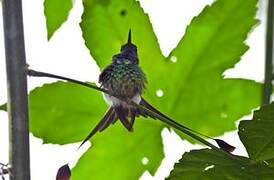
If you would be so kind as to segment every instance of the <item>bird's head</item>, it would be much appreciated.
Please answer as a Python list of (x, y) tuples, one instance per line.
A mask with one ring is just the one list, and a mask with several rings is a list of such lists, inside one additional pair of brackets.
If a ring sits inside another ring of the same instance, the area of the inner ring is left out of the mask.
[(137, 47), (132, 43), (131, 38), (131, 30), (129, 30), (128, 39), (127, 43), (121, 46), (121, 48), (120, 53), (113, 56), (113, 63), (118, 64), (138, 64), (139, 62), (137, 54)]

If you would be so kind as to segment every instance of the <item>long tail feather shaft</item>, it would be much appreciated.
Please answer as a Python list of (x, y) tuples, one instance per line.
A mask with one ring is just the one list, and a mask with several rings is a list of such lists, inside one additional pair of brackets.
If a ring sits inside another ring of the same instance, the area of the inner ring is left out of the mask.
[(97, 133), (95, 132), (101, 131), (106, 128), (107, 125), (109, 124), (114, 120), (110, 118), (112, 117), (113, 118), (112, 114), (114, 113), (114, 110), (111, 106), (102, 119), (90, 133), (84, 140), (79, 147), (79, 148), (94, 135)]
[[(216, 139), (209, 136), (196, 131), (185, 126), (180, 124), (173, 120), (169, 117), (162, 113), (151, 105), (144, 99), (142, 98), (140, 105), (144, 106), (148, 109), (157, 114), (160, 116), (164, 117), (165, 119), (169, 120), (169, 122), (177, 126), (188, 130), (189, 131), (204, 137), (214, 140), (218, 145), (221, 149), (227, 152), (231, 152), (234, 151), (235, 147), (220, 139)], [(150, 117), (155, 118), (155, 114), (152, 114), (147, 112), (145, 115), (149, 115)]]

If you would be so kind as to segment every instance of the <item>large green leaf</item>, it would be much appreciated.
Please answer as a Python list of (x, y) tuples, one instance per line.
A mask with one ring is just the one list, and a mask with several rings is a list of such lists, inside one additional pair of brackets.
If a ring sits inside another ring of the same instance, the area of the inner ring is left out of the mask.
[(48, 39), (50, 39), (56, 30), (65, 22), (72, 7), (73, 6), (72, 1), (73, 0), (45, 0), (44, 3), (44, 13), (46, 18), (46, 22), (48, 35)]
[[(154, 105), (177, 120), (205, 133), (215, 135), (220, 134), (228, 130), (234, 129), (234, 121), (243, 115), (248, 114), (251, 109), (259, 105), (259, 85), (251, 81), (239, 79), (223, 79), (222, 74), (224, 70), (233, 66), (247, 49), (243, 42), (256, 21), (254, 18), (257, 0), (247, 0), (243, 2), (236, 0), (218, 0), (211, 6), (206, 7), (200, 15), (194, 19), (188, 28), (184, 37), (168, 58), (163, 57), (158, 44), (148, 17), (143, 11), (138, 2), (134, 0), (84, 0), (84, 12), (82, 18), (81, 26), (86, 45), (101, 68), (111, 62), (112, 55), (119, 52), (120, 46), (127, 40), (127, 33), (130, 27), (133, 33), (133, 42), (137, 44), (141, 65), (147, 75), (148, 81), (148, 88), (144, 96)], [(88, 150), (73, 170), (73, 179), (137, 179), (146, 168), (153, 172), (158, 166), (163, 155), (160, 134), (163, 125), (157, 125), (156, 121), (137, 119), (134, 133), (128, 133), (118, 122), (102, 133), (97, 134), (92, 140), (94, 146)], [(31, 92), (30, 101), (31, 130), (37, 136), (43, 138), (45, 142), (58, 143), (63, 144), (82, 140), (101, 118), (106, 108), (101, 96), (89, 89), (75, 85), (63, 83), (50, 84)], [(149, 157), (149, 163), (146, 167), (140, 163), (143, 157)], [(160, 89), (163, 91), (163, 97), (157, 97), (155, 92)], [(170, 60), (178, 59), (176, 63)]]
[[(96, 0), (83, 0), (84, 7), (84, 11), (82, 18), (81, 26), (86, 45), (89, 49), (91, 54), (95, 59), (100, 67), (104, 67), (111, 62), (111, 59), (114, 54), (118, 53), (122, 44), (126, 43), (127, 39), (127, 35), (130, 28), (132, 29), (133, 42), (136, 43), (138, 47), (138, 54), (143, 66), (145, 60), (152, 65), (151, 61), (156, 62), (163, 60), (164, 57), (161, 55), (161, 51), (157, 42), (157, 38), (153, 32), (149, 19), (140, 6), (139, 2), (132, 0), (106, 0), (102, 1)], [(152, 66), (149, 68), (157, 69)]]
[(46, 84), (31, 91), (29, 97), (30, 119), (30, 131), (36, 136), (43, 139), (44, 143), (54, 143), (63, 144), (75, 142), (83, 140), (85, 137), (100, 119), (106, 109), (106, 105), (99, 95), (102, 95), (98, 92), (82, 86), (64, 82), (58, 82), (51, 84)]
[(239, 127), (239, 132), (238, 132), (241, 140), (246, 148), (247, 151), (251, 159), (258, 161), (268, 161), (273, 162), (274, 160), (274, 133), (273, 135), (274, 129), (274, 103), (271, 104), (266, 106), (262, 106), (260, 110), (255, 111), (252, 120), (245, 120), (240, 122)]
[(200, 180), (200, 179), (207, 180), (217, 179), (228, 180), (255, 180), (253, 179), (269, 180), (273, 179), (274, 175), (274, 168), (269, 167), (265, 164), (253, 163), (247, 158), (233, 155), (229, 156), (222, 153), (207, 149), (203, 149), (201, 150), (193, 150), (187, 153), (185, 153), (179, 163), (176, 164), (168, 179), (171, 180), (179, 180), (183, 179)]
[[(169, 99), (170, 104), (169, 111), (175, 118), (183, 117), (183, 122), (187, 125), (212, 135), (216, 135), (221, 134), (225, 131), (235, 129), (235, 121), (244, 115), (250, 113), (250, 109), (259, 105), (260, 101), (260, 86), (254, 82), (245, 80), (235, 79), (223, 79), (222, 73), (227, 69), (233, 67), (248, 48), (244, 43), (248, 33), (256, 23), (255, 17), (257, 0), (248, 0), (243, 2), (236, 0), (220, 0), (215, 2), (212, 6), (207, 6), (198, 17), (194, 18), (188, 27), (184, 36), (177, 46), (171, 53), (168, 58), (177, 58), (177, 63), (171, 64), (168, 70), (169, 78), (173, 80), (168, 82), (170, 88), (176, 84), (176, 88), (171, 88)], [(234, 27), (237, 23), (237, 28)]]
[[(153, 120), (146, 120), (138, 119), (134, 127), (134, 133), (130, 133), (118, 122), (113, 126), (111, 126), (102, 133), (97, 134), (92, 140), (94, 147), (90, 148), (82, 158), (79, 163), (73, 171), (73, 179), (105, 179), (102, 177), (111, 176), (107, 179), (136, 179), (147, 169), (154, 173), (156, 169), (159, 165), (163, 156), (163, 149), (160, 134), (163, 127)], [(94, 90), (70, 83), (62, 82), (51, 83), (44, 85), (31, 91), (29, 98), (30, 104), (30, 129), (33, 134), (43, 139), (45, 143), (52, 143), (65, 144), (83, 140), (91, 130), (100, 120), (107, 108), (105, 103), (100, 93)], [(145, 157), (149, 158), (149, 162), (146, 166), (142, 165), (142, 159)], [(122, 173), (117, 169), (128, 169)]]
[[(204, 9), (199, 16), (194, 18), (186, 31), (184, 36), (176, 48), (173, 50), (168, 58), (163, 58), (158, 44), (148, 17), (143, 11), (138, 2), (131, 0), (111, 0), (105, 1), (85, 0), (81, 26), (86, 44), (89, 49), (91, 54), (95, 59), (101, 68), (111, 62), (111, 58), (113, 54), (118, 53), (121, 44), (126, 43), (127, 33), (130, 26), (133, 34), (133, 41), (137, 46), (141, 65), (147, 75), (148, 83), (148, 88), (145, 93), (146, 98), (163, 112), (169, 115), (178, 121), (196, 130), (212, 135), (219, 135), (226, 131), (235, 129), (235, 121), (244, 115), (249, 114), (251, 109), (258, 106), (260, 102), (260, 86), (252, 81), (240, 79), (223, 79), (222, 73), (227, 69), (233, 67), (248, 48), (244, 43), (248, 33), (256, 23), (255, 17), (257, 0), (248, 0), (243, 2), (236, 0), (219, 0)], [(156, 96), (156, 90), (163, 90), (163, 96), (160, 98)], [(176, 64), (170, 60), (177, 60)]]
[[(145, 170), (149, 170), (153, 174), (159, 165), (163, 157), (163, 148), (161, 138), (159, 139), (162, 128), (157, 121), (150, 120), (138, 119), (134, 127), (134, 133), (129, 133), (120, 123), (116, 123), (115, 126), (111, 127), (106, 131), (97, 135), (92, 141), (93, 146), (82, 157), (77, 164), (77, 165), (72, 171), (72, 180), (92, 179), (125, 180), (138, 179)], [(142, 161), (145, 156), (148, 160), (148, 164), (144, 165), (143, 166)]]
[(147, 77), (150, 91), (147, 91), (147, 94), (152, 93), (149, 97), (150, 101), (156, 104), (161, 104), (160, 108), (164, 109), (164, 102), (160, 103), (155, 93), (159, 86), (153, 87), (156, 83), (162, 84), (162, 82), (168, 81), (168, 77), (165, 75), (166, 65), (164, 56), (162, 54), (148, 17), (140, 6), (139, 2), (132, 0), (107, 0), (103, 1), (91, 0), (83, 0), (84, 7), (84, 11), (82, 18), (81, 26), (86, 45), (99, 66), (102, 68), (109, 64), (113, 55), (118, 53), (122, 44), (124, 44), (127, 40), (127, 35), (130, 28), (131, 28), (133, 41), (138, 46), (138, 54), (140, 61), (141, 67), (145, 70)]

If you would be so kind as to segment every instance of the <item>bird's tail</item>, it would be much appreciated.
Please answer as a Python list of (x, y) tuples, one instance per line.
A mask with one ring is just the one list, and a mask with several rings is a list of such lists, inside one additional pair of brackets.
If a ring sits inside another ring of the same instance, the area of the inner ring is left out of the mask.
[[(135, 117), (141, 116), (146, 117), (150, 117), (156, 119), (158, 118), (151, 113), (146, 112), (140, 109), (133, 107), (114, 106), (116, 107), (110, 107), (102, 119), (97, 125), (90, 133), (81, 144), (79, 148), (95, 134), (96, 132), (105, 130), (111, 123), (114, 124), (119, 118), (123, 125), (128, 131), (133, 131), (133, 126), (135, 119)], [(142, 98), (139, 104), (145, 107), (151, 111), (161, 116), (186, 129), (193, 133), (198, 134), (204, 137), (209, 138), (215, 141), (221, 149), (228, 152), (231, 152), (236, 148), (234, 147), (222, 140), (213, 138), (209, 136), (202, 134), (199, 132), (193, 130), (174, 121), (164, 114), (162, 113), (151, 105), (144, 99)], [(130, 118), (130, 120), (127, 119)]]
[[(192, 129), (189, 128), (176, 122), (164, 114), (162, 113), (151, 105), (144, 99), (142, 97), (140, 104), (141, 105), (145, 107), (151, 111), (167, 119), (171, 122), (178, 125), (191, 132), (199, 135), (203, 137), (205, 137), (214, 140), (222, 150), (223, 150), (230, 153), (233, 151), (234, 151), (235, 147), (220, 139), (217, 139), (201, 133)], [(154, 114), (150, 114), (146, 112), (141, 112), (143, 111), (139, 110), (139, 114), (145, 117), (149, 116), (150, 117), (156, 119), (158, 118), (153, 115)]]
[(96, 126), (89, 134), (84, 140), (79, 147), (79, 148), (94, 135), (99, 131), (100, 132), (107, 128), (111, 123), (115, 123), (116, 119), (117, 121), (117, 116), (115, 112), (115, 109), (112, 107), (110, 107), (101, 120)]
[(119, 118), (125, 128), (129, 131), (133, 131), (133, 125), (135, 121), (135, 117), (140, 115), (139, 114), (137, 110), (135, 109), (137, 108), (132, 107), (114, 106), (116, 107), (110, 107), (101, 120), (89, 134), (84, 140), (79, 147), (79, 148), (87, 141), (99, 131), (100, 132), (101, 132), (107, 128), (110, 124), (114, 124)]

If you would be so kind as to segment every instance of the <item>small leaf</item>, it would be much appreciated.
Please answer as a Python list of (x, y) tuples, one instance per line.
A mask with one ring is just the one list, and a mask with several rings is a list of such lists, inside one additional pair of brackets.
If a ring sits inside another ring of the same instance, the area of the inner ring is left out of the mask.
[(241, 121), (239, 125), (239, 129), (238, 133), (240, 138), (244, 145), (251, 159), (258, 161), (272, 161), (273, 163), (274, 157), (274, 133), (273, 135), (274, 129), (274, 104), (273, 102), (269, 105), (263, 106), (258, 110), (254, 112), (253, 119), (251, 120), (245, 120)]
[(71, 171), (67, 163), (66, 165), (64, 165), (61, 167), (59, 169), (56, 176), (56, 180), (69, 180), (71, 176)]
[(0, 110), (7, 111), (7, 104), (6, 103), (0, 106)]
[(251, 162), (248, 158), (240, 156), (236, 156), (231, 154), (221, 153), (213, 150), (207, 149), (203, 149), (199, 150), (193, 150), (184, 154), (179, 162), (175, 164), (175, 166), (170, 175), (167, 179), (170, 180), (193, 179), (200, 179), (207, 180), (218, 179), (227, 180), (236, 179), (234, 180), (246, 179), (250, 180), (257, 179), (272, 179), (274, 176), (274, 169), (262, 163), (255, 163)]
[(220, 139), (214, 139), (215, 141), (221, 149), (229, 153), (233, 152), (235, 149), (235, 147)]
[(48, 40), (49, 40), (57, 29), (65, 22), (72, 7), (73, 6), (72, 1), (73, 0), (45, 0), (44, 3), (44, 12), (46, 19), (47, 28), (48, 34)]

